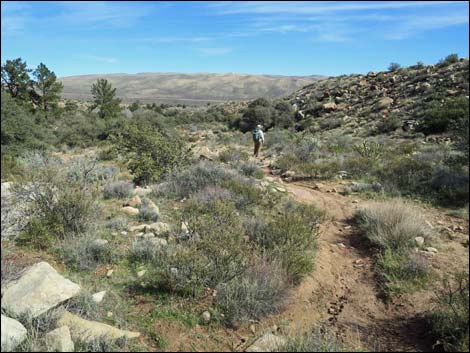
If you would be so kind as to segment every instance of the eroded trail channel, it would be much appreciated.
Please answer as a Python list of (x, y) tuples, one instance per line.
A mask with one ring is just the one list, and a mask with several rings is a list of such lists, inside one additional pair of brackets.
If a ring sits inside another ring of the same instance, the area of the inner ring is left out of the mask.
[(326, 218), (320, 227), (319, 247), (315, 260), (315, 270), (295, 291), (282, 314), (268, 318), (262, 325), (267, 328), (280, 322), (288, 323), (288, 334), (302, 333), (309, 330), (316, 325), (321, 324), (331, 327), (350, 347), (378, 351), (425, 351), (430, 349), (428, 340), (424, 336), (424, 328), (413, 309), (401, 303), (385, 304), (380, 295), (373, 269), (374, 254), (364, 241), (362, 235), (351, 221), (355, 209), (366, 205), (368, 202), (338, 194), (341, 185), (330, 183), (314, 188), (307, 183), (283, 183), (279, 180), (283, 187), (299, 202), (312, 204), (326, 212)]

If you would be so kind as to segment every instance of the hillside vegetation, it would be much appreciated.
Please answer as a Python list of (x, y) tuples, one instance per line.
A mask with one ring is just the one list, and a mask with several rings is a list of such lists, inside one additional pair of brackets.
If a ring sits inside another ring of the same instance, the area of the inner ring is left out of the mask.
[[(390, 71), (330, 78), (312, 83), (285, 97), (268, 97), (195, 106), (120, 101), (118, 84), (111, 80), (91, 78), (86, 89), (92, 98), (88, 101), (60, 100), (55, 75), (47, 69), (52, 94), (39, 95), (40, 80), (30, 80), (28, 68), (19, 58), (2, 67), (2, 207), (2, 351), (425, 351), (430, 350), (469, 351), (468, 225), (469, 179), (468, 148), (469, 96), (469, 60), (450, 55), (435, 65), (404, 68), (391, 64)], [(261, 146), (261, 158), (252, 157), (252, 127), (262, 123), (267, 141)], [(209, 85), (208, 89), (225, 100), (225, 93)], [(6, 326), (14, 335), (3, 335)]]

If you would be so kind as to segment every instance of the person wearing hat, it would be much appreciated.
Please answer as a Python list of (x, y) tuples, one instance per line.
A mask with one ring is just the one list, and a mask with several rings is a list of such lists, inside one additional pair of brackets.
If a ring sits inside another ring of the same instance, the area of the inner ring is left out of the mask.
[(254, 157), (258, 157), (259, 155), (259, 151), (262, 143), (263, 145), (264, 141), (264, 134), (262, 130), (262, 126), (258, 124), (252, 132), (253, 139), (254, 145)]

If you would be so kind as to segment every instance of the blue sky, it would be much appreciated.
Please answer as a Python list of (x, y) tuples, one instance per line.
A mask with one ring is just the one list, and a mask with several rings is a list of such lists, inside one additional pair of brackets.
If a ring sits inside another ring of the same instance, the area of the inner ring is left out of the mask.
[(53, 1), (49, 2), (1, 1), (1, 60), (22, 57), (32, 69), (42, 61), (59, 76), (101, 73), (171, 72), (228, 72), (289, 75), (305, 75), (316, 74), (335, 75), (385, 70), (392, 61), (407, 66), (422, 61), (427, 64), (435, 63), (450, 53), (457, 53), (461, 57), (469, 57), (469, 3), (465, 1), (378, 1), (322, 2), (255, 2), (105, 2)]

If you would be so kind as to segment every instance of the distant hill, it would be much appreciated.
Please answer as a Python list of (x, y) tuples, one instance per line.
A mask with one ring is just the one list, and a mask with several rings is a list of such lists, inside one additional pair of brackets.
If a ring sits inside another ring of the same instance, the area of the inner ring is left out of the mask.
[(245, 100), (259, 97), (278, 98), (288, 95), (302, 87), (327, 77), (322, 75), (301, 76), (252, 75), (231, 73), (223, 74), (199, 73), (193, 74), (171, 73), (139, 73), (135, 74), (105, 74), (73, 76), (59, 78), (64, 85), (63, 98), (86, 100), (91, 98), (90, 90), (93, 83), (99, 78), (106, 78), (117, 90), (117, 94), (125, 103), (137, 100), (146, 103), (156, 102), (165, 103), (203, 104), (207, 102), (221, 102), (229, 100)]

